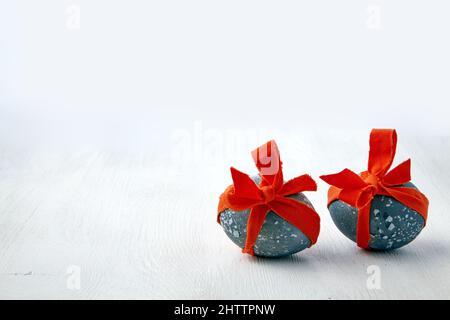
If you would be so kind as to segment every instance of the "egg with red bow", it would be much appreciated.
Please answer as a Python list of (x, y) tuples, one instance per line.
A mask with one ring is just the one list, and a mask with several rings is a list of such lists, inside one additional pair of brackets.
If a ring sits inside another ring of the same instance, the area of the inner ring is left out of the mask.
[(305, 174), (286, 181), (283, 179), (282, 164), (276, 143), (272, 140), (256, 149), (252, 153), (253, 159), (260, 175), (252, 177), (232, 167), (230, 170), (233, 182), (221, 195), (219, 200), (217, 220), (229, 238), (247, 254), (263, 257), (280, 257), (290, 255), (303, 250), (311, 246), (316, 242), (320, 229), (320, 218), (309, 201), (303, 193), (305, 191), (315, 191), (317, 187), (316, 183), (309, 175)]
[(392, 168), (397, 144), (397, 135), (395, 129), (372, 129), (370, 136), (370, 145), (369, 158), (367, 170), (358, 175), (349, 169), (345, 169), (338, 173), (321, 176), (321, 179), (331, 185), (328, 194), (328, 207), (332, 218), (338, 229), (347, 237), (356, 242), (360, 248), (375, 250), (388, 250), (400, 248), (414, 240), (425, 226), (428, 213), (428, 198), (411, 183), (411, 160), (409, 159)]
[[(385, 250), (396, 249), (406, 245), (412, 241), (419, 235), (425, 224), (424, 218), (416, 211), (404, 205), (394, 198), (383, 195), (376, 195), (373, 199), (370, 206), (370, 223), (369, 227), (370, 233), (370, 239), (367, 247), (373, 250)], [(358, 209), (340, 200), (335, 200), (329, 204), (329, 211), (333, 221), (337, 228), (348, 238), (356, 243), (356, 233), (357, 227)], [(403, 187), (416, 188), (412, 183), (408, 183)]]
[[(304, 233), (274, 212), (270, 211), (266, 216), (263, 224), (253, 248), (255, 256), (266, 257), (281, 257), (293, 254), (301, 251), (307, 248), (311, 245), (311, 241)], [(219, 214), (220, 223), (224, 231), (231, 241), (241, 248), (244, 248), (247, 236), (247, 225), (250, 213), (250, 209), (239, 211), (235, 211), (228, 208), (223, 211)], [(302, 193), (298, 193), (288, 197), (301, 202), (314, 209), (307, 197)], [(256, 184), (260, 184), (260, 177), (256, 176), (251, 178)]]

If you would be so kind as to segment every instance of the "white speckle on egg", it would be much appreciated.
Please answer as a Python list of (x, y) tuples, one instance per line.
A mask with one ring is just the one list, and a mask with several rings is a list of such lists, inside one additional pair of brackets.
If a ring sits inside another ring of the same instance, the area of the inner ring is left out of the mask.
[(388, 230), (391, 231), (395, 228), (395, 225), (391, 223), (388, 227)]

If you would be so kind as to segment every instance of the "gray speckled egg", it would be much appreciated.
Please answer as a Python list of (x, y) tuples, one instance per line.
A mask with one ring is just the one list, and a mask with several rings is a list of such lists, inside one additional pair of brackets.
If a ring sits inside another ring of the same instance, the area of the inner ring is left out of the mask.
[[(425, 223), (423, 217), (417, 212), (411, 209), (390, 196), (376, 195), (372, 201), (370, 212), (370, 233), (369, 248), (375, 250), (387, 250), (399, 248), (409, 243), (416, 238), (423, 228)], [(345, 203), (340, 200), (336, 200), (329, 205), (329, 209), (332, 219), (340, 231), (347, 237), (353, 241), (356, 241), (357, 209)], [(408, 183), (403, 186), (417, 189), (412, 183)]]
[[(310, 246), (310, 240), (296, 227), (292, 225), (271, 210), (267, 215), (254, 247), (254, 252), (256, 256), (265, 257), (280, 257), (290, 255), (303, 250)], [(220, 213), (220, 223), (228, 237), (237, 245), (241, 248), (245, 246), (247, 223), (249, 217), (250, 209), (239, 211), (235, 211), (227, 209)], [(289, 197), (302, 202), (313, 208), (312, 205), (303, 193), (298, 193)], [(251, 177), (256, 184), (260, 184), (260, 176)]]

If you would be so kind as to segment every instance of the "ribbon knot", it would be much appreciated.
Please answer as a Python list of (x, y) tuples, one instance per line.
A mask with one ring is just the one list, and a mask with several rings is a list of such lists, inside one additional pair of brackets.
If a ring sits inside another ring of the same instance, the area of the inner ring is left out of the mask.
[(275, 191), (273, 187), (269, 185), (270, 186), (264, 186), (259, 189), (261, 190), (263, 195), (264, 203), (267, 204), (275, 199)]
[(328, 194), (328, 205), (338, 199), (358, 209), (357, 234), (357, 245), (363, 248), (368, 248), (370, 237), (370, 213), (371, 201), (375, 195), (385, 195), (390, 196), (407, 206), (421, 214), (425, 222), (427, 218), (428, 204), (428, 200), (425, 195), (415, 189), (401, 186), (411, 180), (410, 171), (410, 167), (411, 163), (409, 159), (405, 161), (390, 171), (389, 171), (396, 153), (397, 135), (395, 130), (391, 129), (372, 129), (370, 137), (370, 146), (368, 166), (368, 170), (358, 175), (347, 168), (336, 174), (324, 175), (319, 178), (331, 185)]
[(237, 211), (251, 209), (247, 223), (247, 235), (243, 252), (254, 255), (253, 247), (267, 215), (271, 210), (303, 232), (310, 240), (310, 246), (316, 242), (320, 229), (320, 218), (314, 210), (304, 203), (286, 196), (305, 191), (315, 191), (317, 186), (314, 180), (308, 175), (299, 176), (284, 183), (283, 179), (282, 164), (276, 143), (272, 140), (261, 146), (252, 152), (253, 158), (262, 180), (258, 186), (247, 174), (243, 173), (232, 167), (230, 170), (232, 175), (233, 185), (229, 186), (220, 197), (217, 220), (220, 224), (220, 214), (227, 208)]
[(363, 180), (363, 181), (370, 185), (374, 187), (376, 191), (377, 191), (381, 182), (380, 178), (377, 176), (367, 171), (366, 171), (362, 173), (361, 172), (361, 176)]

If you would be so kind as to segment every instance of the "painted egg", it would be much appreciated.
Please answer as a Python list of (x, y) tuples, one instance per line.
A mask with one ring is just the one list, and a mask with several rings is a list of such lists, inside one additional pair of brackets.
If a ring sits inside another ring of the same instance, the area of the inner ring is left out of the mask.
[[(423, 217), (416, 211), (406, 206), (390, 196), (376, 195), (372, 200), (370, 212), (370, 233), (369, 248), (375, 250), (387, 250), (396, 249), (406, 245), (416, 238), (423, 228), (425, 224)], [(340, 200), (336, 200), (329, 205), (329, 209), (332, 219), (339, 230), (348, 238), (356, 242), (357, 209), (345, 203)], [(408, 183), (402, 186), (418, 189), (412, 183)]]
[[(266, 257), (280, 257), (290, 255), (306, 249), (310, 246), (310, 239), (297, 228), (279, 216), (274, 211), (269, 211), (266, 217), (253, 249), (255, 256)], [(234, 211), (230, 209), (226, 209), (220, 213), (220, 223), (228, 237), (237, 245), (241, 248), (244, 248), (246, 237), (247, 223), (250, 211), (250, 209), (239, 211)], [(314, 209), (311, 203), (303, 193), (298, 193), (288, 197), (302, 202)], [(251, 178), (256, 184), (260, 184), (260, 177), (256, 176)]]

